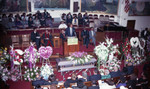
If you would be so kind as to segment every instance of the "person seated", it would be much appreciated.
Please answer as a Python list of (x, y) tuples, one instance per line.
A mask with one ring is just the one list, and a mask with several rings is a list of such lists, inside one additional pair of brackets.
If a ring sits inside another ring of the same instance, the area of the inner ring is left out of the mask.
[(30, 28), (34, 27), (34, 25), (32, 17), (29, 17), (28, 22), (28, 27)]
[(120, 77), (121, 75), (121, 73), (119, 69), (117, 68), (119, 67), (114, 67), (114, 70), (110, 72), (110, 74), (112, 78), (116, 77)]
[(16, 19), (15, 24), (16, 28), (23, 28), (23, 26), (19, 18), (17, 16)]
[(133, 72), (130, 76), (130, 80), (128, 80), (126, 84), (127, 84), (128, 87), (132, 89), (136, 89), (137, 79), (137, 77)]
[(68, 25), (70, 26), (65, 30), (65, 36), (67, 37), (71, 37), (76, 36), (75, 28), (74, 28), (72, 24)]
[(84, 25), (87, 26), (85, 25), (89, 25), (89, 17), (87, 13), (87, 11), (83, 16)]
[(138, 84), (140, 84), (142, 88), (143, 89), (148, 89), (148, 80), (147, 76), (148, 78), (148, 73), (144, 72), (143, 71), (142, 76), (139, 80), (138, 78)]
[(122, 76), (126, 76), (128, 73), (128, 69), (125, 67), (123, 67), (121, 74)]
[(37, 49), (39, 49), (41, 42), (40, 34), (38, 33), (36, 28), (33, 28), (33, 32), (31, 34), (31, 41), (34, 42), (35, 42)]
[(101, 75), (101, 79), (107, 79), (111, 78), (111, 76), (109, 70), (104, 70), (104, 75)]
[(28, 26), (28, 20), (27, 22), (26, 18), (22, 18), (22, 21), (21, 22), (23, 26), (23, 28), (27, 28)]
[(74, 15), (72, 22), (73, 25), (78, 26), (78, 18), (75, 16)]
[(46, 26), (46, 22), (44, 17), (44, 13), (42, 13), (40, 21), (41, 26), (44, 27)]
[(66, 88), (70, 87), (70, 83), (76, 83), (77, 81), (77, 77), (75, 73), (73, 73), (71, 77), (72, 78), (69, 78), (65, 81), (64, 86)]
[(54, 45), (52, 39), (53, 38), (51, 33), (50, 35), (50, 31), (49, 33), (47, 29), (46, 29), (44, 34), (42, 35), (43, 45), (46, 46), (50, 46), (54, 47)]
[(97, 71), (99, 70), (95, 69), (94, 68), (93, 75), (89, 77), (89, 81), (96, 80), (100, 80), (101, 79), (101, 75), (97, 73), (99, 72)]
[(128, 63), (126, 68), (128, 69), (128, 75), (131, 75), (134, 71), (134, 67), (132, 63), (130, 62)]
[(53, 27), (53, 25), (52, 21), (50, 17), (49, 16), (46, 20), (46, 26), (49, 27)]
[(72, 18), (73, 20), (71, 13), (69, 12), (66, 16), (66, 21), (67, 25), (71, 24), (72, 22)]
[(50, 74), (49, 79), (52, 85), (53, 84), (58, 84), (58, 81), (56, 81), (55, 75), (51, 75)]
[(83, 71), (82, 74), (82, 78), (86, 80), (84, 81), (89, 81), (89, 76), (88, 76), (86, 71)]
[(39, 20), (38, 17), (35, 17), (35, 18), (34, 22), (33, 20), (34, 24), (35, 27), (40, 27), (41, 25)]
[(95, 35), (96, 37), (96, 32), (95, 32), (93, 27), (91, 27), (91, 30), (89, 32), (89, 39), (92, 39), (92, 44), (93, 42), (94, 46), (96, 46), (96, 42)]
[(65, 32), (63, 29), (60, 34), (60, 38), (62, 39), (62, 43), (63, 45), (64, 41), (66, 41)]
[(84, 81), (79, 79), (77, 82), (77, 86), (73, 86), (73, 89), (87, 89), (87, 86), (84, 85)]
[(83, 26), (83, 18), (81, 13), (79, 13), (78, 16), (78, 26)]
[(7, 24), (7, 27), (5, 28), (10, 29), (12, 30), (15, 29), (15, 24), (10, 17), (9, 20)]
[(35, 86), (35, 89), (42, 89), (40, 85), (39, 84)]
[(85, 77), (84, 79), (83, 76), (79, 75), (77, 77), (78, 81), (79, 79), (83, 81), (84, 83), (86, 81)]
[(61, 29), (66, 29), (67, 27), (67, 25), (63, 22), (65, 21), (61, 21), (61, 23), (58, 28)]
[(89, 31), (84, 28), (85, 29), (81, 31), (81, 36), (83, 40), (83, 45), (86, 45), (86, 48), (88, 48), (89, 40)]
[(92, 82), (92, 86), (88, 87), (88, 89), (99, 89), (99, 87), (94, 79)]
[(120, 81), (120, 83), (116, 84), (116, 88), (120, 88), (121, 86), (125, 86), (126, 88), (126, 80), (124, 76), (121, 76)]

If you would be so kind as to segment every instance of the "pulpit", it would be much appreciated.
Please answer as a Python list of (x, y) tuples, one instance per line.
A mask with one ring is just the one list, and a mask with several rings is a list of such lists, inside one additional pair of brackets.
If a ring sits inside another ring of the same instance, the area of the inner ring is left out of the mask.
[(74, 37), (68, 37), (67, 40), (67, 42), (64, 42), (64, 55), (69, 55), (71, 53), (80, 51), (79, 50), (79, 43), (78, 38)]

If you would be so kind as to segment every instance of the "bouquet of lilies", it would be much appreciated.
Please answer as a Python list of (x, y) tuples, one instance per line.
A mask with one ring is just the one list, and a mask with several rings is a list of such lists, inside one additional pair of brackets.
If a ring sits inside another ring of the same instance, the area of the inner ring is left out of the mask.
[(67, 60), (75, 62), (73, 63), (75, 64), (83, 64), (90, 61), (93, 57), (92, 55), (87, 54), (87, 52), (76, 52), (72, 53), (69, 57), (65, 57), (68, 59)]

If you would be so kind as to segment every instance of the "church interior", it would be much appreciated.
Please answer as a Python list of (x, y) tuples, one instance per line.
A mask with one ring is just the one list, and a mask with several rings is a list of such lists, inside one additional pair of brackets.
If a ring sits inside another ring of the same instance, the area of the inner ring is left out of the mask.
[(150, 26), (150, 0), (0, 0), (0, 89), (105, 89), (150, 89)]

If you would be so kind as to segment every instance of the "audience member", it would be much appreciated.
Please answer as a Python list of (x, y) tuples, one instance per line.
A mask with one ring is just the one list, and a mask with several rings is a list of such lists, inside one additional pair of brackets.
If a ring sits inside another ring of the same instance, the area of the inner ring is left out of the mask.
[(78, 16), (78, 24), (79, 26), (83, 26), (83, 18), (81, 13), (79, 13)]
[(50, 74), (49, 79), (52, 85), (53, 84), (58, 84), (58, 81), (56, 81), (55, 75), (51, 75)]
[(134, 67), (132, 63), (130, 61), (127, 65), (128, 73), (128, 75), (132, 74), (134, 71)]
[(7, 24), (7, 27), (5, 28), (10, 29), (12, 30), (15, 29), (15, 24), (10, 17), (9, 20)]
[(86, 45), (86, 48), (88, 48), (89, 40), (89, 31), (84, 28), (85, 29), (81, 31), (81, 36), (83, 40), (83, 45)]
[(138, 85), (139, 83), (142, 88), (143, 89), (148, 89), (148, 77), (147, 79), (148, 74), (147, 74), (144, 72), (143, 71), (142, 76), (138, 81)]
[(20, 17), (16, 17), (16, 19), (15, 24), (16, 28), (23, 28), (23, 26), (19, 18)]
[(72, 22), (73, 25), (78, 26), (78, 18), (75, 16), (74, 15)]
[(33, 32), (31, 34), (31, 41), (36, 43), (37, 49), (39, 49), (41, 42), (40, 34), (38, 33), (36, 28), (33, 28)]
[(50, 31), (49, 33), (47, 29), (46, 29), (44, 34), (42, 35), (42, 39), (44, 43), (42, 44), (45, 46), (50, 46), (54, 47), (52, 39), (53, 38), (51, 34), (50, 35)]
[(72, 24), (70, 24), (70, 26), (66, 29), (65, 34), (66, 37), (71, 37), (76, 36), (75, 28), (74, 28)]
[(73, 20), (71, 13), (69, 12), (66, 17), (66, 21), (67, 25), (72, 24), (72, 18)]
[(61, 21), (61, 23), (58, 28), (61, 29), (66, 29), (67, 27), (67, 25), (63, 22), (65, 21)]
[(101, 75), (97, 73), (99, 72), (97, 71), (99, 70), (95, 69), (94, 68), (93, 75), (89, 77), (90, 82), (91, 81), (96, 80), (100, 80), (101, 79)]
[(35, 17), (35, 18), (34, 22), (33, 20), (34, 24), (35, 27), (40, 27), (41, 25), (39, 20), (38, 17)]
[(32, 17), (29, 17), (28, 22), (28, 26), (29, 28), (33, 28), (34, 26), (33, 20)]
[(40, 85), (39, 84), (35, 86), (35, 89), (42, 89)]
[(84, 26), (89, 25), (89, 17), (87, 13), (88, 12), (86, 12), (83, 17), (84, 25), (86, 25)]
[(95, 80), (92, 81), (92, 86), (88, 87), (88, 89), (99, 89), (99, 86), (97, 85)]
[(137, 79), (136, 81), (137, 77), (135, 74), (131, 74), (130, 78), (131, 79), (126, 82), (128, 83), (126, 83), (129, 88), (136, 89)]
[(46, 26), (51, 27), (53, 27), (52, 19), (49, 17), (47, 17), (46, 22)]
[(120, 77), (121, 75), (121, 73), (119, 69), (117, 68), (119, 67), (114, 67), (114, 71), (110, 72), (110, 74), (112, 78), (116, 77)]
[(96, 39), (95, 38), (96, 34), (93, 27), (91, 27), (91, 30), (89, 32), (89, 39), (92, 39), (92, 41), (95, 47), (96, 45)]
[(101, 79), (107, 79), (111, 78), (111, 76), (109, 70), (104, 70), (104, 75), (101, 75)]
[(66, 88), (70, 87), (70, 83), (76, 83), (77, 81), (77, 77), (75, 73), (73, 73), (71, 77), (71, 79), (67, 79), (64, 84), (65, 88)]
[(28, 20), (27, 22), (26, 18), (22, 18), (21, 22), (23, 26), (24, 29), (28, 27)]
[(123, 77), (120, 77), (120, 84), (119, 82), (116, 86), (116, 88), (120, 88), (121, 86), (125, 86), (126, 88), (126, 81), (125, 77), (121, 76)]
[(42, 27), (45, 27), (46, 26), (46, 22), (43, 14), (40, 20), (40, 23)]
[(73, 89), (87, 89), (87, 86), (85, 86), (83, 80), (80, 80), (80, 78), (77, 82), (77, 86), (74, 86)]

